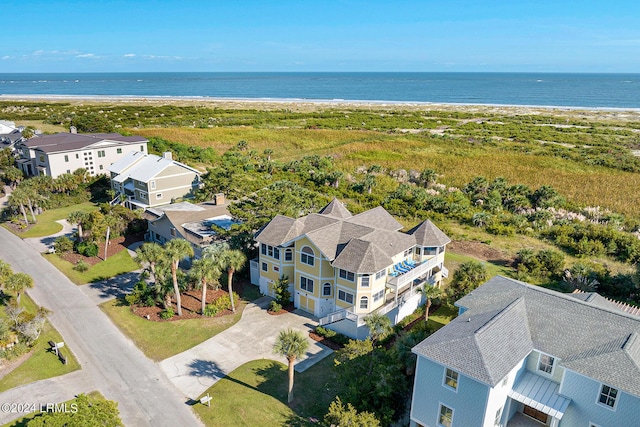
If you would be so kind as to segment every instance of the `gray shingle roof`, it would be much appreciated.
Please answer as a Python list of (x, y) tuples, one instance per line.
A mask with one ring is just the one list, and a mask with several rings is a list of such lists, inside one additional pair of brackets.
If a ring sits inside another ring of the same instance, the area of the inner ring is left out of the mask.
[(387, 267), (392, 264), (392, 259), (383, 252), (373, 243), (359, 239), (351, 239), (342, 249), (332, 263), (333, 267), (342, 269), (357, 273), (375, 273)]
[(383, 207), (379, 206), (356, 215), (348, 219), (347, 221), (354, 224), (359, 224), (378, 229), (383, 229), (393, 231), (400, 231), (403, 227), (399, 222), (394, 219), (392, 215), (387, 212)]
[(139, 136), (124, 136), (118, 133), (100, 134), (84, 134), (62, 133), (56, 133), (58, 134), (38, 136), (30, 139), (23, 144), (27, 147), (49, 153), (59, 152), (81, 150), (99, 142), (110, 141), (116, 145), (120, 143), (128, 144), (148, 142), (148, 140)]
[(443, 246), (451, 242), (451, 239), (445, 234), (429, 220), (427, 219), (410, 230), (406, 233), (415, 236), (416, 244), (425, 247), (436, 247)]
[(307, 237), (335, 267), (358, 273), (374, 273), (393, 264), (391, 257), (417, 245), (414, 236), (398, 231), (403, 227), (384, 208), (378, 207), (354, 216), (349, 213), (340, 202), (335, 199), (317, 214), (311, 214), (295, 220), (281, 215), (274, 217), (271, 222), (256, 233), (255, 238), (258, 242), (278, 247), (303, 236)]
[(352, 217), (352, 215), (341, 202), (338, 201), (335, 197), (331, 202), (318, 212), (320, 214), (334, 217), (342, 219), (346, 219)]
[[(532, 348), (557, 357), (560, 365), (586, 376), (636, 395), (640, 396), (640, 341), (637, 337), (640, 332), (640, 318), (625, 313), (611, 306), (605, 307), (585, 302), (568, 294), (564, 294), (503, 277), (496, 276), (460, 300), (455, 304), (468, 309), (462, 315), (415, 347), (414, 351), (460, 371), (488, 384), (495, 385), (500, 378), (482, 371), (494, 372), (494, 367), (504, 363), (506, 372), (516, 366), (512, 359), (506, 359), (500, 346), (522, 346), (521, 350), (532, 344)], [(469, 340), (476, 336), (476, 330), (471, 328), (463, 329), (460, 324), (471, 318), (470, 324), (482, 323), (488, 314), (505, 311), (517, 299), (523, 300), (527, 318), (513, 319), (522, 328), (526, 327), (530, 335), (530, 343), (521, 330), (519, 338), (512, 324), (497, 324), (496, 340), (478, 340), (476, 352), (458, 356), (457, 348), (450, 348), (449, 354), (435, 352), (432, 347), (438, 348), (443, 340)]]

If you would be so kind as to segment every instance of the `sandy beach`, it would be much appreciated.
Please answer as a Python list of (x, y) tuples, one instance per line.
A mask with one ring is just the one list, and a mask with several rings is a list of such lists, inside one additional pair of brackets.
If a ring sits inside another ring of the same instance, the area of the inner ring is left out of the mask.
[(459, 111), (478, 113), (513, 115), (551, 115), (586, 119), (636, 121), (640, 119), (640, 108), (606, 108), (516, 105), (437, 103), (425, 102), (375, 101), (344, 100), (340, 99), (325, 100), (315, 99), (261, 98), (170, 97), (116, 96), (96, 95), (16, 95), (0, 94), (0, 101), (31, 102), (85, 104), (138, 105), (157, 105), (196, 106), (225, 109), (288, 110), (299, 112), (329, 109), (403, 110), (413, 111), (420, 110)]

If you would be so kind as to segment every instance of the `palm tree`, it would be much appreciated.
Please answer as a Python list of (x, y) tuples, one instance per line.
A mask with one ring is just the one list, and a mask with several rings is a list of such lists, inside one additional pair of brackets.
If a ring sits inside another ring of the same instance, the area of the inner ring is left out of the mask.
[(69, 213), (68, 218), (67, 216), (67, 221), (73, 224), (76, 224), (78, 229), (77, 238), (78, 238), (78, 242), (82, 242), (83, 238), (83, 224), (88, 221), (88, 213), (81, 211), (77, 210)]
[(372, 342), (373, 343), (388, 336), (392, 331), (391, 320), (385, 315), (381, 314), (377, 312), (372, 312), (365, 317), (364, 320), (365, 325), (369, 328)]
[(157, 281), (156, 272), (156, 264), (164, 259), (166, 255), (162, 247), (158, 243), (152, 242), (148, 242), (143, 244), (136, 249), (136, 260), (141, 264), (145, 263), (149, 265), (149, 268), (153, 277), (154, 285)]
[(191, 268), (190, 273), (197, 282), (202, 291), (201, 304), (201, 313), (204, 315), (206, 304), (206, 295), (208, 286), (211, 284), (217, 283), (220, 277), (221, 273), (213, 258), (203, 258), (194, 261)]
[(273, 348), (274, 353), (285, 357), (288, 362), (288, 376), (289, 380), (288, 393), (288, 403), (292, 403), (293, 397), (294, 371), (294, 361), (304, 355), (307, 349), (309, 344), (308, 340), (302, 332), (290, 328), (285, 330), (280, 331)]
[(8, 289), (16, 293), (16, 299), (18, 306), (20, 303), (21, 295), (24, 290), (28, 288), (33, 288), (34, 284), (33, 278), (27, 274), (19, 272), (20, 273), (14, 273), (7, 281), (6, 285)]
[(425, 324), (428, 320), (430, 308), (432, 304), (432, 300), (440, 297), (443, 295), (443, 291), (438, 287), (430, 285), (426, 281), (423, 285), (417, 288), (417, 291), (421, 293), (425, 296), (426, 300), (425, 309)]
[(0, 289), (2, 289), (6, 283), (7, 280), (13, 275), (13, 271), (12, 270), (11, 265), (1, 260), (0, 261)]
[(222, 268), (227, 270), (228, 280), (228, 290), (230, 298), (232, 311), (235, 312), (235, 308), (232, 285), (233, 273), (243, 268), (246, 263), (247, 259), (245, 255), (242, 251), (233, 249), (223, 250), (220, 254), (219, 264)]
[(29, 224), (28, 219), (25, 208), (26, 202), (27, 204), (28, 196), (24, 190), (19, 187), (18, 186), (11, 194), (9, 198), (9, 204), (13, 206), (19, 206), (21, 212), (23, 216), (24, 220), (27, 225)]
[(16, 188), (19, 183), (24, 177), (23, 171), (14, 166), (9, 166), (4, 169), (4, 175), (5, 179), (11, 183), (12, 190)]
[(174, 291), (176, 299), (177, 309), (177, 315), (182, 316), (181, 297), (177, 279), (177, 271), (180, 260), (194, 255), (194, 251), (190, 243), (183, 239), (175, 239), (170, 241), (164, 246), (165, 252), (171, 263), (171, 271)]

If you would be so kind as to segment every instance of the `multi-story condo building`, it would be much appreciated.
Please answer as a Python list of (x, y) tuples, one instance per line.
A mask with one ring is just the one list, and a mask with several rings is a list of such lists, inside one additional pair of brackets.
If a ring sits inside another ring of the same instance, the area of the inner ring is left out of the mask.
[(101, 134), (79, 134), (72, 132), (38, 136), (17, 143), (15, 147), (20, 156), (17, 162), (20, 169), (30, 176), (45, 175), (55, 178), (66, 173), (71, 173), (78, 169), (84, 168), (92, 175), (107, 174), (109, 166), (131, 152), (147, 152), (147, 139), (139, 136), (123, 136), (117, 133)]
[(200, 187), (200, 172), (184, 164), (173, 160), (170, 152), (164, 153), (162, 157), (141, 152), (131, 152), (118, 161), (109, 166), (108, 170), (110, 174), (112, 188), (117, 194), (116, 200), (122, 202), (131, 209), (147, 208), (169, 204), (186, 197), (191, 197), (196, 189)]
[(318, 213), (295, 219), (278, 215), (254, 236), (259, 245), (259, 258), (251, 262), (252, 282), (260, 287), (261, 293), (273, 296), (273, 284), (283, 276), (290, 280), (290, 290), (295, 306), (321, 319), (320, 324), (355, 338), (363, 338), (369, 333), (362, 320), (365, 316), (375, 311), (388, 315), (394, 324), (415, 310), (423, 296), (416, 291), (417, 286), (425, 282), (437, 286), (447, 271), (444, 265), (445, 247), (451, 240), (428, 219), (406, 233), (401, 232), (402, 226), (381, 206), (353, 216), (339, 201), (335, 199)]
[(503, 277), (497, 276), (458, 301), (459, 316), (450, 323), (427, 338), (412, 350), (418, 356), (410, 417), (412, 427), (523, 427), (527, 426), (576, 427), (605, 427), (640, 426), (640, 317), (621, 310), (619, 306), (594, 293), (564, 294)]

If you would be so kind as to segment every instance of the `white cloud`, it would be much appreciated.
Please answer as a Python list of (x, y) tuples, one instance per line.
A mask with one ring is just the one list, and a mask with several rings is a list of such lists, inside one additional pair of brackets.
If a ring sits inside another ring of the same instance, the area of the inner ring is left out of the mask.
[(130, 57), (136, 57), (137, 55), (133, 53), (129, 53), (122, 56), (129, 58)]
[(4, 60), (12, 59), (12, 57), (8, 55), (6, 55), (1, 58)]
[(78, 58), (96, 58), (96, 55), (92, 53), (87, 53), (85, 54), (79, 54), (75, 56)]

